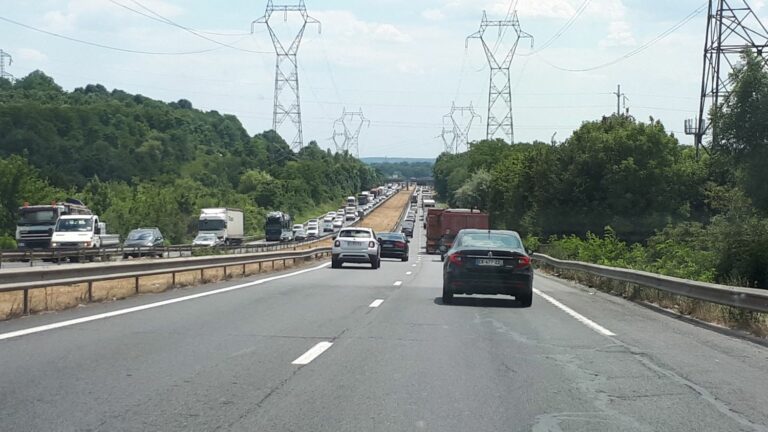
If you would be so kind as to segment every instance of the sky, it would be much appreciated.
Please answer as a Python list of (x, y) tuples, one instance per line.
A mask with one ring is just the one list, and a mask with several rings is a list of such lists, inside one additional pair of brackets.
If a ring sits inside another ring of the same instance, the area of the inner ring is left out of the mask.
[[(481, 41), (465, 39), (479, 29), (484, 9), (490, 20), (505, 19), (512, 6), (517, 12), (522, 30), (533, 36), (533, 48), (530, 39), (521, 39), (510, 68), (515, 142), (565, 140), (585, 121), (596, 120), (615, 111), (617, 84), (626, 96), (626, 107), (637, 120), (658, 119), (686, 145), (693, 140), (682, 133), (684, 120), (697, 115), (706, 19), (704, 0), (380, 0), (372, 1), (306, 0), (307, 12), (321, 24), (307, 26), (297, 55), (305, 143), (315, 139), (322, 148), (333, 148), (334, 122), (346, 111), (362, 111), (371, 124), (361, 127), (358, 152), (364, 157), (437, 157), (445, 148), (440, 136), (450, 106), (473, 106), (479, 117), (468, 132), (470, 141), (485, 138), (490, 70)], [(265, 24), (250, 24), (264, 15), (267, 0), (0, 0), (0, 48), (14, 57), (7, 71), (19, 78), (39, 68), (68, 90), (94, 83), (170, 102), (187, 98), (195, 108), (236, 115), (251, 135), (271, 129), (275, 75), (275, 52)], [(283, 41), (298, 29), (298, 16), (273, 15), (270, 21)], [(499, 33), (489, 28), (484, 37), (500, 57), (510, 48), (516, 33), (509, 30), (498, 44)], [(100, 47), (79, 43), (26, 28), (19, 24), (104, 46)], [(663, 39), (653, 40), (698, 9), (693, 18)], [(763, 1), (749, 3), (760, 14), (764, 12)], [(289, 129), (283, 135), (289, 142), (294, 134)], [(655, 41), (635, 55), (625, 55)], [(274, 4), (295, 4), (299, 1), (278, 1)]]

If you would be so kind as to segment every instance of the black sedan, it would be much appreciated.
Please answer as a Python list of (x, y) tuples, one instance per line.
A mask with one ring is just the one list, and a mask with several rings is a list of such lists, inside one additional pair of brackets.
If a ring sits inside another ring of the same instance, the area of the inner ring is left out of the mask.
[(515, 231), (464, 229), (459, 232), (451, 249), (446, 253), (443, 272), (443, 303), (451, 304), (454, 294), (511, 295), (525, 307), (530, 307), (532, 302), (533, 271), (530, 257), (526, 252), (520, 237)]
[(378, 238), (381, 248), (380, 256), (383, 258), (398, 258), (405, 262), (409, 259), (409, 241), (404, 234), (393, 232), (387, 232), (383, 233), (379, 233)]
[(401, 232), (408, 237), (413, 237), (414, 223), (410, 221), (404, 221), (401, 225)]

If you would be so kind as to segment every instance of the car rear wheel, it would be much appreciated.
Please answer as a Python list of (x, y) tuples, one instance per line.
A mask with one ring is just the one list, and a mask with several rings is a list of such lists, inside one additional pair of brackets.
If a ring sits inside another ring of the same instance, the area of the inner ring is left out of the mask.
[(380, 266), (380, 259), (379, 257), (375, 257), (371, 259), (371, 268), (374, 269), (378, 269)]
[(442, 299), (443, 304), (449, 304), (453, 303), (453, 293), (450, 289), (447, 283), (444, 280), (443, 284)]
[(402, 260), (403, 262), (407, 262), (409, 259), (408, 255), (406, 255), (402, 257)]
[(518, 296), (516, 296), (516, 299), (521, 303), (522, 307), (531, 307), (532, 305), (533, 292), (528, 292), (528, 293)]
[(342, 267), (342, 263), (339, 261), (335, 259), (332, 259), (332, 268), (334, 269), (338, 269)]

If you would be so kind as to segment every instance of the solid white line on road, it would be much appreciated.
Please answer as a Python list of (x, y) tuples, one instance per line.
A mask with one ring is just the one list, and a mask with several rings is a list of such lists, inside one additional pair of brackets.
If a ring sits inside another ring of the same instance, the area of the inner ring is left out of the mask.
[(398, 286), (402, 285), (402, 281), (398, 281), (394, 282), (393, 286)]
[(376, 308), (380, 306), (384, 301), (383, 299), (376, 299), (378, 300), (374, 300), (369, 306), (371, 308)]
[(417, 267), (417, 264), (412, 264), (412, 267)]
[(85, 317), (60, 322), (6, 333), (0, 335), (0, 340), (9, 339), (27, 335), (56, 329), (84, 323), (128, 314), (156, 308), (186, 301), (224, 293), (242, 289), (257, 285), (314, 271), (327, 267), (328, 263), (319, 266), (295, 272), (263, 279), (238, 285), (228, 287), (196, 294), (143, 305), (119, 310)]
[(615, 336), (615, 333), (614, 333), (566, 306), (547, 294), (546, 294), (535, 288), (532, 290), (538, 295), (577, 320), (581, 322), (597, 332), (605, 336)]
[(313, 347), (301, 356), (292, 362), (292, 364), (297, 365), (305, 365), (311, 362), (325, 351), (331, 347), (333, 343), (325, 341), (324, 342), (320, 342)]
[(406, 272), (406, 275), (411, 275), (412, 273), (413, 272), (410, 271)]

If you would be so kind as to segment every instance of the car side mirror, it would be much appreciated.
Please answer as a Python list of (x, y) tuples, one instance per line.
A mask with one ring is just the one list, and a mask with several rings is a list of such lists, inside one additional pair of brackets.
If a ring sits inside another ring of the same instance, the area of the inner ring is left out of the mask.
[(100, 235), (101, 233), (101, 231), (99, 227), (96, 227), (94, 232), (96, 235)]
[(532, 256), (534, 253), (534, 251), (529, 249), (527, 249), (526, 252), (529, 256)]
[(406, 239), (406, 243), (410, 243), (411, 242), (410, 239)]

